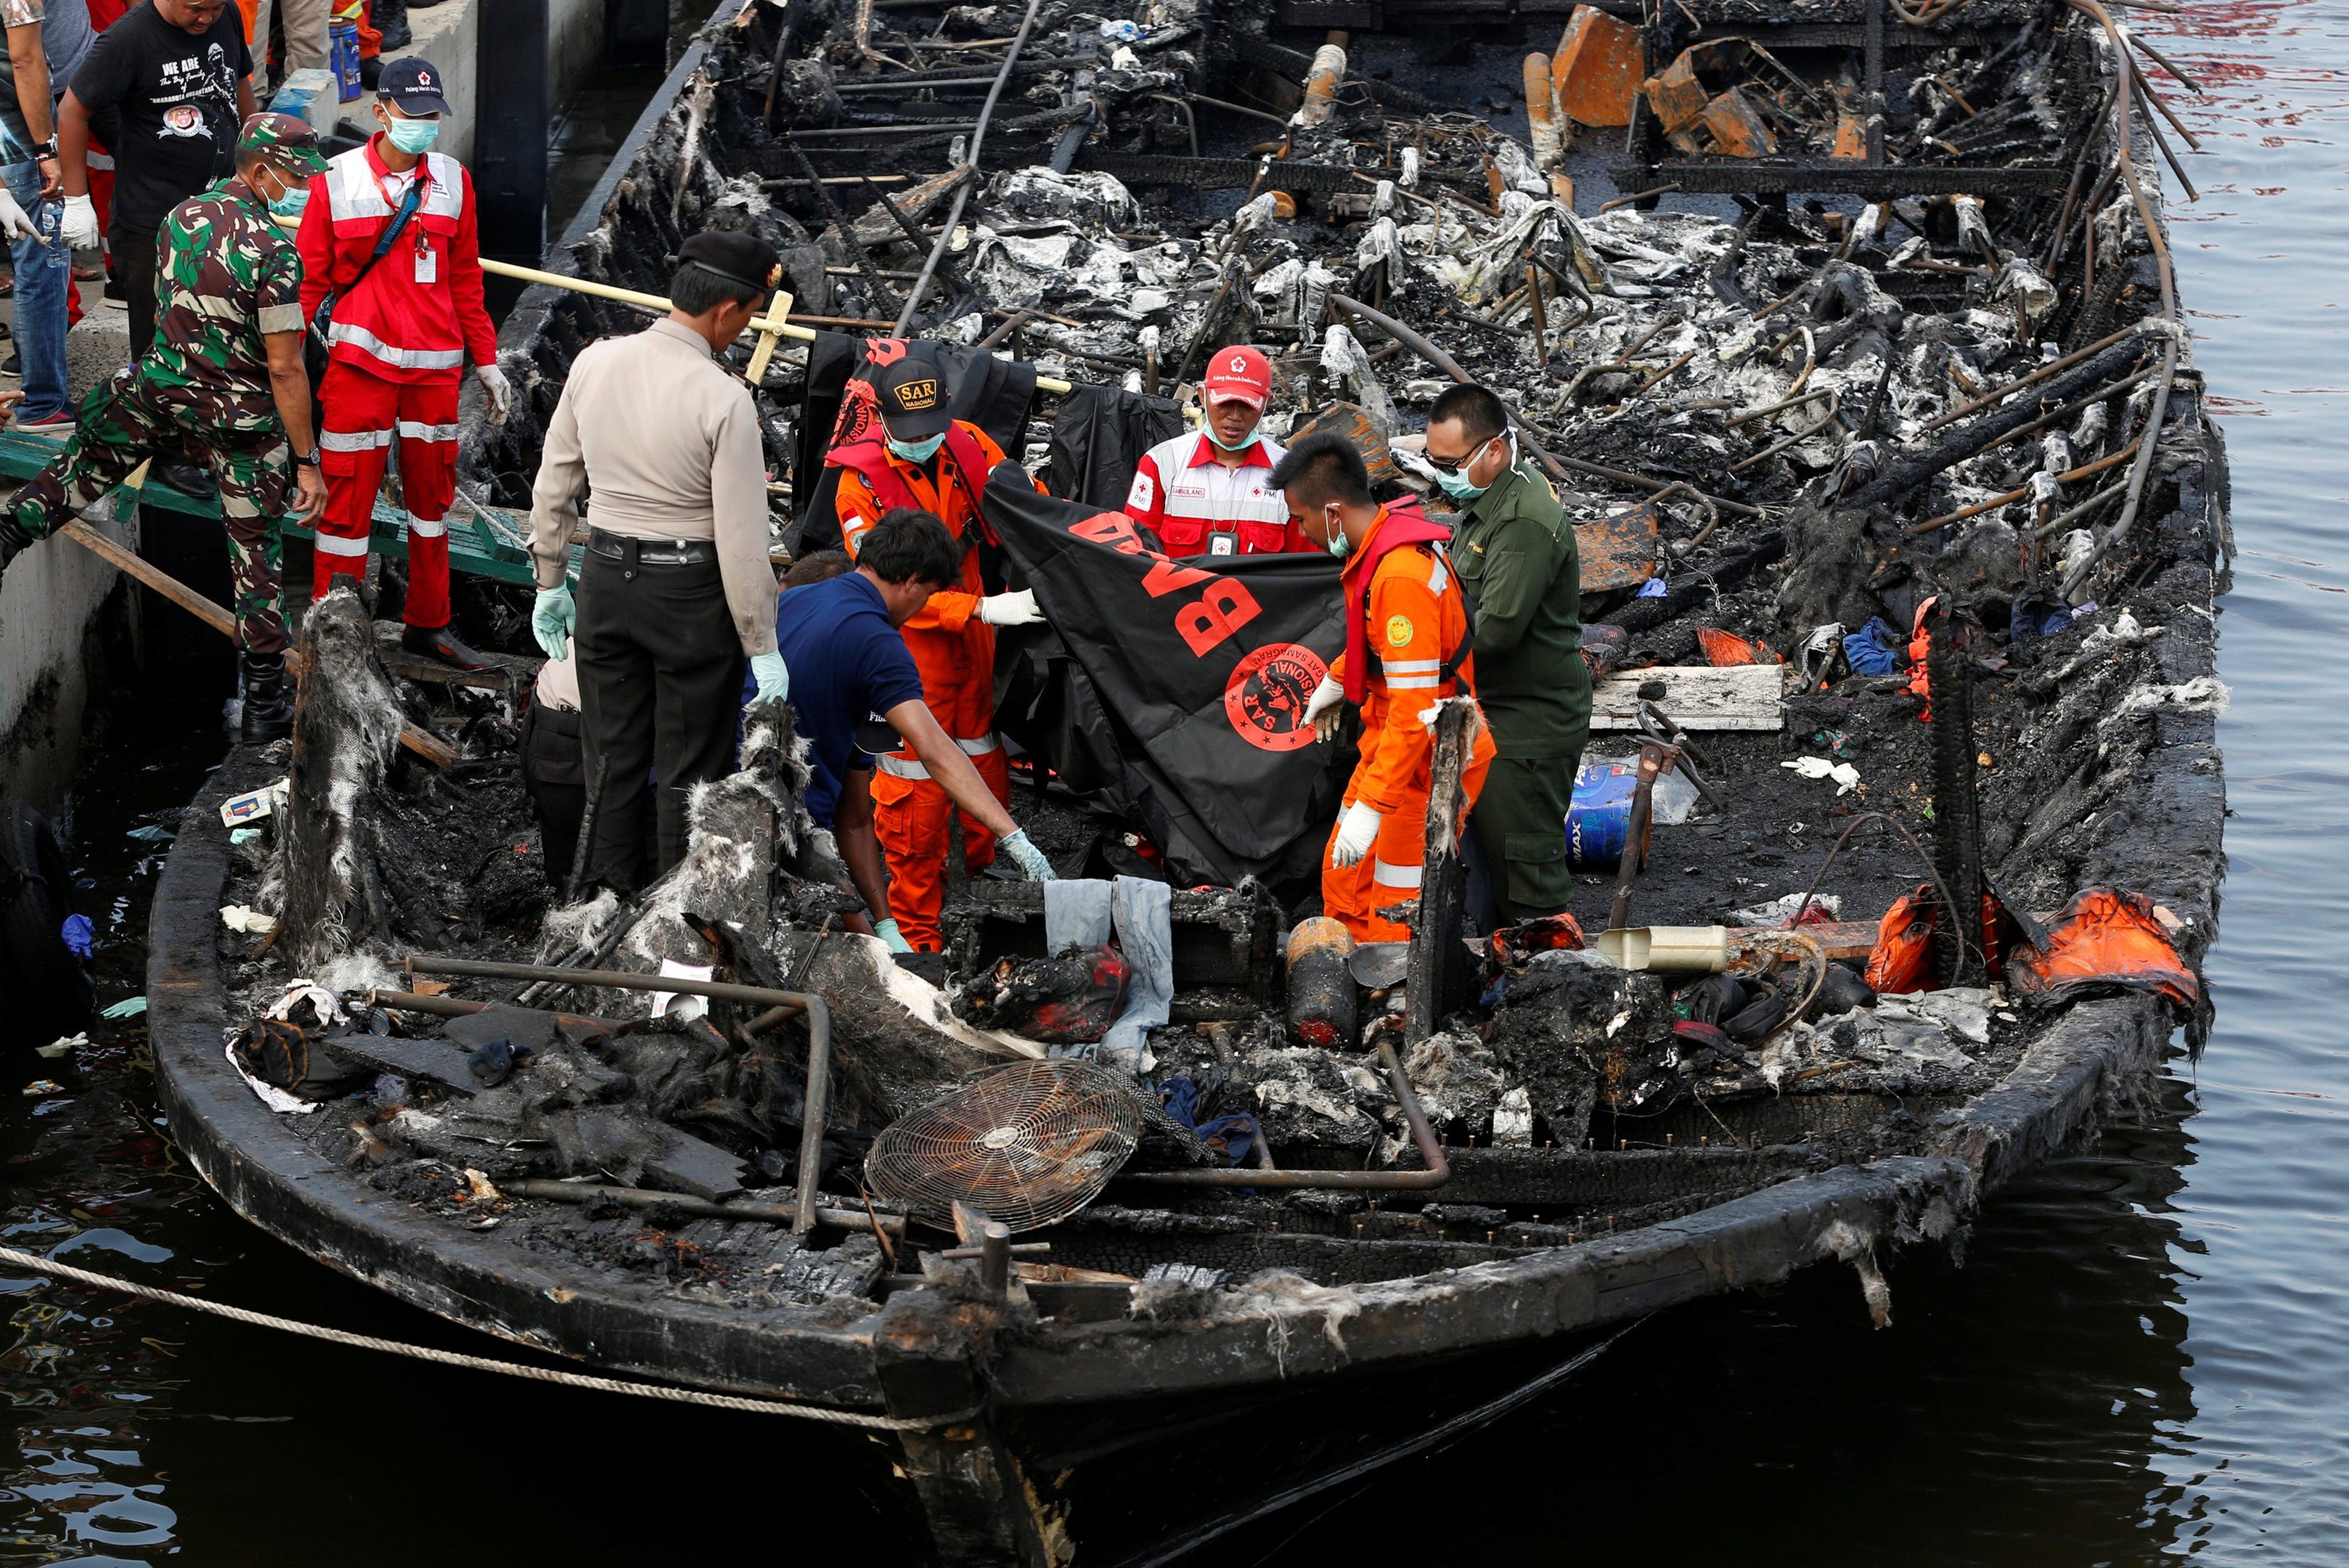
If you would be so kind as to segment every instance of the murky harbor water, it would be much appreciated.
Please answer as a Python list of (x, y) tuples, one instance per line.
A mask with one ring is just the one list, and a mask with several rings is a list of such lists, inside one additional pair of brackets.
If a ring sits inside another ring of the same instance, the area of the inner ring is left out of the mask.
[[(2188, 164), (2204, 199), (2171, 208), (2182, 291), (2231, 448), (2240, 564), (2221, 619), (2230, 864), (2221, 939), (2209, 964), (2219, 1023), (2199, 1070), (2179, 1058), (2155, 1116), (2058, 1160), (1991, 1205), (1958, 1264), (1920, 1252), (1893, 1269), (1895, 1327), (1874, 1332), (1848, 1274), (1816, 1270), (1778, 1293), (1701, 1304), (1647, 1323), (1563, 1389), (1445, 1451), (1411, 1460), (1226, 1537), (1196, 1560), (1307, 1565), (1372, 1560), (1909, 1564), (2136, 1563), (2194, 1553), (2222, 1563), (2340, 1563), (2349, 1545), (2349, 1066), (2339, 954), (2349, 948), (2349, 750), (2335, 662), (2349, 636), (2338, 424), (2349, 412), (2349, 323), (2342, 319), (2349, 10), (2317, 0), (2211, 5), (2141, 22), (2212, 96), (2169, 95), (2205, 143)], [(0, 1387), (15, 1443), (0, 1485), (0, 1561), (85, 1563), (605, 1563), (792, 1552), (803, 1542), (891, 1563), (907, 1555), (878, 1448), (764, 1417), (690, 1415), (424, 1367), (26, 1282), (1, 1282)], [(174, 1158), (160, 1134), (135, 1018), (101, 1026), (85, 1085), (26, 1100), (68, 1153), (64, 1168), (0, 1196), (8, 1244), (316, 1322), (478, 1351), (482, 1342), (320, 1269), (235, 1219)], [(219, 750), (211, 695), (226, 687), (226, 649), (160, 608), (148, 618), (150, 684), (116, 699), (91, 749), (70, 821), (85, 908), (100, 920), (102, 1003), (140, 993), (146, 908), (169, 825)], [(1177, 1471), (1142, 1506), (1204, 1517), (1223, 1501), (1187, 1495)], [(194, 534), (181, 543), (193, 579), (217, 544)]]

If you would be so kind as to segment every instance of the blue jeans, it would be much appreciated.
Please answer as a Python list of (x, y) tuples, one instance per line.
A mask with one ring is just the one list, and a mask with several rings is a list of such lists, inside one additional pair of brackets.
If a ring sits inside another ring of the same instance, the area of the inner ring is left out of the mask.
[(24, 400), (16, 414), (21, 419), (40, 419), (67, 409), (66, 358), (67, 288), (71, 286), (71, 252), (60, 240), (63, 205), (40, 200), (42, 179), (36, 161), (8, 162), (0, 171), (9, 192), (36, 223), (41, 239), (11, 241), (15, 274), (13, 333), (22, 359)]

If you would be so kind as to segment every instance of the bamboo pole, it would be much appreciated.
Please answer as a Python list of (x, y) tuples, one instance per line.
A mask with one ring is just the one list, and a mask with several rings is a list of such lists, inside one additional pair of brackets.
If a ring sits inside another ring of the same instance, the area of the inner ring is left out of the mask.
[[(543, 285), (665, 313), (673, 306), (666, 297), (589, 280), (548, 272), (483, 257), (480, 263), (485, 272), (531, 284)], [(800, 341), (813, 341), (817, 336), (815, 329), (789, 322), (782, 315), (754, 317), (749, 324), (748, 330), (763, 337), (789, 338)], [(1055, 378), (1040, 376), (1036, 381), (1039, 390), (1063, 395), (1074, 390), (1073, 383)], [(787, 315), (791, 296), (779, 295)]]

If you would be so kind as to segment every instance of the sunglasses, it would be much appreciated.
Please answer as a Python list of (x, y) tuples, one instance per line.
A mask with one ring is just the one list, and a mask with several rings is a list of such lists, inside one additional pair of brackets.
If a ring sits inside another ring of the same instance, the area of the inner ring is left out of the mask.
[(1423, 460), (1437, 472), (1447, 474), (1456, 474), (1464, 467), (1473, 462), (1490, 442), (1499, 437), (1491, 437), (1478, 442), (1457, 459), (1443, 459), (1423, 452)]

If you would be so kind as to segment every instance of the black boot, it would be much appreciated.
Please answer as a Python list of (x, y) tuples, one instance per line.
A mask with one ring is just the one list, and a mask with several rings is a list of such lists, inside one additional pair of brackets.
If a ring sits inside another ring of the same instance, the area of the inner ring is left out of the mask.
[(451, 627), (431, 628), (409, 626), (404, 628), (400, 643), (407, 651), (450, 664), (461, 670), (477, 671), (489, 668), (487, 661), (459, 637)]
[(380, 36), (380, 48), (387, 53), (408, 47), (413, 40), (407, 15), (407, 0), (375, 0), (369, 15)]
[(240, 738), (246, 744), (263, 744), (288, 736), (293, 729), (294, 707), (285, 685), (285, 662), (283, 653), (264, 655), (247, 652), (243, 655), (244, 687)]

